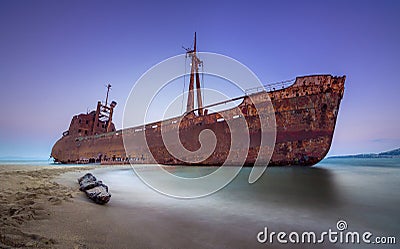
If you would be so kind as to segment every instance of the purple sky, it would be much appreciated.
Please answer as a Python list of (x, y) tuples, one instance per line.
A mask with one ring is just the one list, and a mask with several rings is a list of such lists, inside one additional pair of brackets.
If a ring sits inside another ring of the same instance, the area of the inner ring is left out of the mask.
[(396, 1), (263, 1), (256, 2), (216, 1), (130, 1), (2, 1), (0, 3), (0, 80), (1, 84), (0, 103), (2, 110), (0, 117), (0, 156), (27, 156), (48, 157), (53, 144), (67, 128), (73, 115), (95, 108), (97, 101), (104, 98), (105, 90), (104, 85), (109, 82), (113, 85), (111, 97), (119, 103), (114, 117), (117, 128), (121, 128), (123, 107), (128, 94), (135, 81), (150, 67), (167, 58), (182, 53), (181, 45), (190, 46), (194, 30), (198, 33), (199, 50), (225, 54), (238, 60), (250, 68), (265, 83), (279, 81), (309, 74), (320, 74), (347, 75), (345, 95), (341, 105), (330, 155), (375, 152), (400, 147), (399, 116), (400, 96), (399, 68), (400, 62), (400, 3)]

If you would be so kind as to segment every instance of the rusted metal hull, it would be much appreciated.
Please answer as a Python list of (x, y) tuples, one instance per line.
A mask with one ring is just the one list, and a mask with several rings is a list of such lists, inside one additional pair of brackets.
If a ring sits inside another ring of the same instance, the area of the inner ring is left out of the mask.
[[(316, 75), (312, 76), (297, 77), (293, 85), (287, 88), (270, 92), (263, 91), (244, 98), (242, 103), (238, 106), (244, 114), (242, 118), (246, 120), (250, 134), (250, 143), (245, 164), (249, 166), (255, 163), (260, 147), (261, 132), (260, 127), (259, 113), (269, 110), (255, 110), (253, 101), (265, 101), (268, 94), (273, 105), (276, 121), (276, 139), (271, 160), (265, 163), (282, 166), (291, 165), (299, 165), (308, 166), (316, 164), (325, 157), (331, 145), (340, 103), (343, 96), (345, 76), (341, 77), (334, 77), (330, 75)], [(136, 127), (118, 131), (88, 136), (65, 135), (54, 146), (51, 154), (55, 161), (63, 163), (75, 163), (98, 162), (114, 164), (132, 163), (143, 164), (150, 164), (154, 163), (174, 165), (188, 165), (188, 163), (177, 159), (168, 152), (164, 145), (161, 134), (160, 122), (144, 125), (140, 129)], [(211, 156), (204, 160), (194, 164), (199, 165), (217, 166), (224, 164), (230, 151), (231, 135), (227, 122), (216, 122), (222, 115), (215, 113), (202, 116), (197, 116), (189, 114), (179, 123), (174, 124), (179, 127), (181, 141), (185, 148), (192, 151), (197, 150), (200, 146), (198, 138), (201, 131), (208, 128), (213, 131), (217, 139), (217, 145)], [(130, 145), (128, 151), (125, 150), (122, 134), (130, 141), (136, 141)], [(231, 110), (225, 110), (226, 114), (230, 115)]]

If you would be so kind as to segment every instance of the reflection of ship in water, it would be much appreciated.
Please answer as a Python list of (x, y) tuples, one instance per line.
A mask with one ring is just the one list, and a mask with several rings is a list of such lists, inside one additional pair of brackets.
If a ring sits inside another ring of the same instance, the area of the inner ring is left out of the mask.
[[(202, 63), (196, 55), (196, 37), (193, 50), (188, 49), (187, 54), (191, 59), (191, 67), (190, 80), (186, 112), (180, 117), (116, 131), (112, 121), (113, 111), (117, 103), (113, 101), (108, 105), (109, 84), (105, 103), (98, 102), (96, 110), (86, 114), (80, 114), (73, 117), (68, 131), (64, 132), (62, 138), (56, 142), (52, 150), (51, 155), (56, 162), (67, 163), (92, 163), (97, 162), (123, 164), (128, 162), (142, 164), (156, 163), (173, 165), (188, 164), (171, 155), (163, 143), (161, 132), (161, 123), (168, 124), (166, 129), (179, 129), (179, 137), (185, 148), (191, 151), (196, 151), (200, 148), (199, 135), (202, 130), (209, 129), (214, 132), (217, 142), (214, 152), (206, 159), (195, 164), (200, 165), (222, 165), (228, 157), (231, 141), (231, 135), (226, 118), (232, 119), (244, 119), (249, 127), (250, 145), (244, 165), (254, 165), (260, 150), (261, 138), (260, 116), (272, 110), (254, 107), (259, 104), (271, 100), (276, 118), (276, 142), (269, 165), (314, 165), (325, 157), (330, 147), (340, 103), (343, 96), (345, 76), (339, 77), (328, 75), (315, 75), (298, 77), (294, 80), (267, 85), (263, 88), (249, 89), (244, 96), (203, 107), (199, 68)], [(239, 100), (243, 100), (237, 107), (215, 113), (208, 113), (207, 108)], [(122, 133), (132, 141), (136, 141), (127, 152), (124, 147)], [(186, 161), (197, 161), (186, 157)], [(195, 94), (196, 92), (197, 108), (195, 106)]]

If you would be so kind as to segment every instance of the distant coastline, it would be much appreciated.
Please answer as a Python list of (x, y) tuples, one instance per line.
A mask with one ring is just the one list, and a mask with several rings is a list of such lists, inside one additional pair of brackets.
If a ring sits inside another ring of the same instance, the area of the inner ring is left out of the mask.
[(400, 148), (398, 148), (396, 149), (384, 152), (378, 153), (360, 154), (352, 155), (334, 156), (327, 157), (329, 158), (400, 158)]

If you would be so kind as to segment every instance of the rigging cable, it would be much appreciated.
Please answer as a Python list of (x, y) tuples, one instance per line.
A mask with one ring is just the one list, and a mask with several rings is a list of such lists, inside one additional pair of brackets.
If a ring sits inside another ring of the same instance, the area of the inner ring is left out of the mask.
[[(204, 79), (204, 66), (203, 62), (201, 62), (202, 72), (202, 78), (201, 82), (202, 84), (203, 90), (205, 90)], [(204, 99), (205, 91), (203, 91), (202, 94), (202, 101), (204, 107), (205, 104)]]
[(185, 56), (185, 67), (183, 87), (182, 96), (182, 102), (181, 109), (181, 113), (183, 113), (184, 99), (185, 84), (186, 80), (187, 64), (187, 53)]

